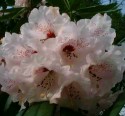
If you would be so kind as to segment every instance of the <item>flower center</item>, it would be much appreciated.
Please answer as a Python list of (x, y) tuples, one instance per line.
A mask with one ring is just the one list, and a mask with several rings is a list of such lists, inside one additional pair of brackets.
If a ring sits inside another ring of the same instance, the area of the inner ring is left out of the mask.
[(55, 38), (56, 37), (54, 33), (55, 32), (48, 31), (47, 33), (47, 37), (48, 39), (51, 38)]
[(0, 65), (4, 64), (5, 67), (6, 63), (6, 62), (4, 58), (1, 58), (0, 61)]
[(66, 53), (66, 56), (71, 59), (72, 57), (76, 57), (77, 59), (77, 55), (74, 53), (75, 49), (74, 46), (70, 45), (66, 45), (63, 49), (63, 52)]
[(47, 21), (43, 21), (43, 23), (38, 25), (37, 29), (38, 27), (38, 31), (45, 33), (47, 37), (46, 39), (43, 39), (39, 40), (43, 42), (43, 43), (48, 39), (53, 38), (57, 37), (56, 36), (53, 30), (53, 26), (48, 22), (50, 21), (45, 22)]

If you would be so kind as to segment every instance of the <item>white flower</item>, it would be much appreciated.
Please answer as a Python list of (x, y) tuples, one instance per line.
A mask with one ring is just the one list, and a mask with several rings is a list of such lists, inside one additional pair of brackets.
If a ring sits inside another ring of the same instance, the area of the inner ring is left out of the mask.
[[(52, 40), (52, 39), (47, 41), (45, 44), (45, 45), (48, 50), (52, 50), (56, 52), (61, 60), (61, 61), (63, 65), (67, 65), (68, 63), (68, 65), (76, 67), (76, 65), (80, 65), (82, 61), (83, 65), (86, 61), (85, 60), (86, 54), (88, 54), (88, 53), (93, 51), (94, 46), (93, 42), (94, 42), (94, 38), (92, 42), (91, 40), (90, 42), (90, 38), (89, 40), (86, 35), (84, 36), (83, 37), (80, 31), (79, 33), (79, 30), (76, 24), (72, 22), (69, 22), (65, 24), (60, 30), (57, 37), (55, 38), (57, 39)], [(48, 49), (47, 46), (50, 46)]]
[[(90, 107), (88, 107), (89, 105), (89, 100), (90, 100), (92, 99), (87, 98), (89, 95), (89, 93), (85, 90), (89, 89), (90, 85), (89, 84), (91, 83), (87, 82), (86, 83), (80, 79), (78, 75), (75, 75), (77, 76), (73, 79), (64, 83), (59, 90), (60, 91), (56, 91), (58, 92), (54, 94), (54, 95), (50, 100), (51, 103), (55, 103), (59, 104), (64, 107), (67, 107), (72, 108), (76, 110), (80, 108), (85, 110), (86, 109)], [(90, 97), (91, 98), (94, 96), (90, 96)]]
[(19, 102), (22, 106), (20, 107), (23, 107), (23, 105), (26, 101), (26, 97), (27, 97), (25, 93), (23, 93), (22, 89), (20, 87), (22, 84), (24, 87), (24, 84), (19, 82), (18, 77), (15, 81), (13, 78), (13, 76), (10, 72), (9, 74), (9, 70), (7, 70), (5, 65), (1, 65), (0, 68), (0, 84), (2, 85), (1, 90), (9, 94), (13, 102), (18, 102), (19, 100)]
[(33, 102), (47, 100), (49, 100), (53, 95), (60, 87), (63, 82), (65, 82), (66, 79), (71, 79), (69, 78), (73, 77), (73, 72), (69, 70), (69, 66), (61, 66), (56, 58), (53, 53), (47, 53), (50, 55), (44, 54), (37, 54), (33, 56), (28, 59), (24, 60), (20, 66), (20, 68), (19, 72), (18, 72), (20, 76), (15, 77), (18, 78), (20, 78), (20, 81), (23, 83), (27, 83), (27, 87), (28, 91), (24, 89), (24, 91), (27, 91), (27, 99), (30, 103)]
[(15, 7), (24, 7), (28, 6), (28, 0), (15, 0)]
[(8, 33), (6, 33), (4, 38), (3, 38), (1, 47), (2, 55), (5, 59), (5, 61), (8, 67), (11, 67), (15, 65), (19, 65), (22, 60), (31, 56), (32, 55), (37, 53), (38, 51), (38, 50), (34, 44), (30, 43), (22, 38), (17, 34), (15, 34), (13, 33), (12, 35)]
[(57, 7), (50, 7), (42, 6), (38, 9), (36, 9), (36, 8), (32, 10), (29, 16), (29, 23), (24, 24), (21, 28), (21, 32), (24, 37), (41, 41), (41, 43), (48, 39), (53, 38), (55, 38), (58, 34), (59, 29), (66, 23), (69, 21), (69, 17), (65, 14), (60, 15), (59, 10)]
[(2, 86), (2, 91), (7, 92), (12, 98), (14, 102), (18, 101), (22, 106), (27, 100), (29, 103), (47, 100), (51, 103), (55, 103), (65, 107), (69, 107), (75, 109), (81, 109), (82, 111), (86, 111), (87, 115), (96, 115), (102, 110), (106, 109), (111, 106), (116, 99), (120, 92), (113, 94), (111, 89), (119, 82), (123, 79), (123, 73), (125, 69), (125, 55), (124, 51), (125, 47), (125, 43), (120, 46), (112, 45), (114, 39), (116, 35), (115, 30), (111, 28), (111, 21), (110, 17), (106, 14), (102, 15), (98, 14), (90, 19), (80, 19), (77, 23), (71, 22), (69, 17), (65, 14), (59, 14), (59, 7), (52, 7), (42, 6), (37, 9), (33, 9), (30, 14), (28, 19), (28, 23), (25, 23), (21, 28), (21, 34), (15, 34), (5, 33), (5, 36), (2, 41), (2, 45), (0, 47), (0, 83)]
[(93, 37), (94, 36), (95, 37), (99, 37), (101, 39), (105, 39), (103, 38), (107, 39), (111, 39), (112, 41), (110, 42), (113, 42), (115, 35), (115, 30), (111, 28), (111, 18), (106, 14), (102, 15), (100, 14), (96, 14), (95, 17), (94, 15), (90, 21), (90, 24), (88, 26), (91, 33), (90, 35)]
[(85, 36), (92, 41), (94, 40), (92, 39), (97, 40), (92, 44), (95, 44), (95, 48), (92, 50), (101, 49), (103, 51), (104, 49), (104, 52), (106, 48), (107, 50), (112, 44), (114, 40), (114, 39), (116, 36), (115, 30), (111, 28), (111, 18), (106, 14), (104, 14), (104, 16), (100, 14), (97, 14), (90, 19), (82, 19), (77, 22), (78, 28), (79, 28), (81, 32), (83, 37)]
[[(115, 37), (115, 32), (111, 27), (111, 20), (106, 14), (103, 16), (99, 15), (101, 14), (96, 14), (91, 20), (87, 19), (83, 19), (77, 22), (77, 26), (75, 23), (71, 22), (70, 22), (66, 24), (61, 28), (57, 37), (57, 42), (55, 42), (57, 47), (56, 49), (58, 50), (60, 55), (61, 55), (62, 61), (63, 62), (66, 64), (75, 65), (81, 64), (81, 62), (84, 64), (86, 60), (85, 59), (86, 55), (92, 52), (96, 51), (100, 52), (101, 49), (104, 53), (105, 51), (105, 50), (109, 49), (112, 44)], [(103, 32), (98, 33), (98, 35), (94, 34), (95, 35), (91, 35), (99, 28), (100, 30), (101, 28)], [(95, 22), (94, 22), (96, 18), (97, 19), (99, 19)], [(94, 26), (91, 24), (95, 24)], [(55, 45), (53, 41), (52, 44), (54, 44)], [(96, 22), (98, 21), (98, 23)], [(104, 34), (105, 33), (107, 34)]]
[[(125, 45), (117, 47), (118, 46), (113, 46), (115, 50), (114, 52), (112, 49), (109, 49), (108, 52), (103, 53), (98, 53), (88, 55), (86, 58), (88, 64), (84, 65), (83, 66), (81, 69), (81, 74), (83, 79), (89, 79), (91, 82), (91, 90), (92, 94), (94, 94), (98, 96), (102, 96), (107, 93), (111, 91), (111, 90), (115, 85), (116, 83), (120, 82), (123, 78), (123, 74), (125, 66), (125, 62), (123, 56), (125, 57), (124, 53), (121, 51), (124, 49), (119, 49), (124, 47), (123, 46)], [(122, 54), (116, 54), (116, 51), (118, 51)], [(118, 49), (120, 50), (116, 50), (116, 48), (120, 48)]]

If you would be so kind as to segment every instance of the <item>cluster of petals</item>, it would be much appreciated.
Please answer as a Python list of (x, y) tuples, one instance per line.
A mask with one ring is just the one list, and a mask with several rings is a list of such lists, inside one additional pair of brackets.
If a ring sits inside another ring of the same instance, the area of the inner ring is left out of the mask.
[(13, 33), (13, 34), (6, 32), (5, 36), (2, 40), (2, 44), (0, 47), (0, 83), (2, 86), (1, 90), (8, 93), (11, 97), (14, 102), (19, 102), (22, 108), (25, 102), (30, 102), (28, 103), (43, 101), (48, 101), (51, 103), (55, 103), (65, 107), (69, 107), (75, 109), (79, 109), (83, 111), (86, 115), (94, 115), (107, 108), (111, 106), (121, 92), (121, 91), (114, 93), (112, 92), (112, 88), (119, 82), (123, 80), (123, 73), (125, 69), (125, 53), (122, 51), (125, 49), (125, 45), (123, 44), (120, 46), (113, 45), (113, 41), (116, 36), (115, 30), (111, 28), (111, 18), (107, 14), (101, 15), (102, 14), (97, 14), (90, 19), (82, 19), (77, 22), (72, 22), (67, 14), (59, 14), (59, 7), (52, 7), (42, 6), (37, 9), (33, 9), (30, 14), (28, 19), (28, 23), (23, 24), (20, 29), (20, 34)]

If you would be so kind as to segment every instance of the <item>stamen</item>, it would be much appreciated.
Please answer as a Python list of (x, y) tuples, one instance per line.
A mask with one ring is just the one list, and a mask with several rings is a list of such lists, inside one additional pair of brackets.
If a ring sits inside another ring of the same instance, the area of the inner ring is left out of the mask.
[(47, 37), (48, 39), (51, 38), (55, 38), (56, 37), (54, 33), (55, 32), (48, 31), (47, 33)]

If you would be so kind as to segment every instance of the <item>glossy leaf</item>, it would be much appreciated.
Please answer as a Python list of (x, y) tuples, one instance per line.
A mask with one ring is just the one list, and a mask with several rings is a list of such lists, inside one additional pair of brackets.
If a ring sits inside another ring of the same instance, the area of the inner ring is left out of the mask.
[(121, 45), (124, 41), (125, 43), (125, 38), (121, 39), (117, 44), (117, 45)]
[(119, 96), (115, 103), (114, 104), (110, 113), (109, 116), (118, 116), (125, 103), (125, 92), (120, 95)]
[(18, 116), (23, 116), (24, 112), (25, 114), (25, 109), (20, 111), (15, 115)]
[(20, 11), (22, 8), (23, 7), (19, 8), (21, 7), (17, 8), (12, 8), (14, 7), (8, 9), (2, 10), (0, 10), (0, 12), (2, 12), (7, 13)]
[(119, 114), (125, 103), (125, 92), (121, 94), (120, 94), (118, 98), (110, 108), (106, 110), (103, 114), (103, 116), (119, 116)]
[(113, 4), (104, 5), (100, 5), (94, 6), (83, 8), (78, 9), (77, 12), (82, 12), (83, 14), (83, 12), (87, 13), (88, 11), (88, 13), (95, 12), (102, 12), (106, 11), (113, 10), (117, 9), (117, 4), (115, 3), (111, 3)]
[(20, 109), (20, 107), (18, 103), (18, 102), (14, 103), (11, 103), (10, 107), (5, 111), (3, 116), (16, 116), (16, 115)]
[(39, 102), (41, 103), (36, 103), (29, 108), (25, 113), (24, 116), (53, 116), (53, 115), (55, 111), (55, 105), (54, 104), (50, 104), (47, 102)]
[(118, 12), (120, 10), (118, 9), (114, 10), (110, 10), (104, 11), (90, 12), (85, 12), (81, 13), (77, 12), (74, 12), (75, 15), (80, 17), (80, 19), (83, 18), (90, 18), (96, 14), (99, 13), (103, 13), (101, 14), (105, 13), (109, 13)]
[(9, 96), (6, 102), (4, 109), (4, 111), (7, 111), (9, 108), (12, 102), (11, 97)]
[(6, 20), (12, 19), (12, 17), (16, 14), (14, 13), (11, 13), (4, 15), (0, 17), (0, 21), (6, 21), (4, 20), (8, 21)]
[(10, 9), (2, 10), (4, 11), (4, 15), (0, 17), (0, 21), (8, 20), (9, 19), (13, 19), (17, 18), (17, 17), (22, 15), (23, 13), (27, 12), (27, 9), (25, 8), (15, 8), (13, 9), (14, 8)]

